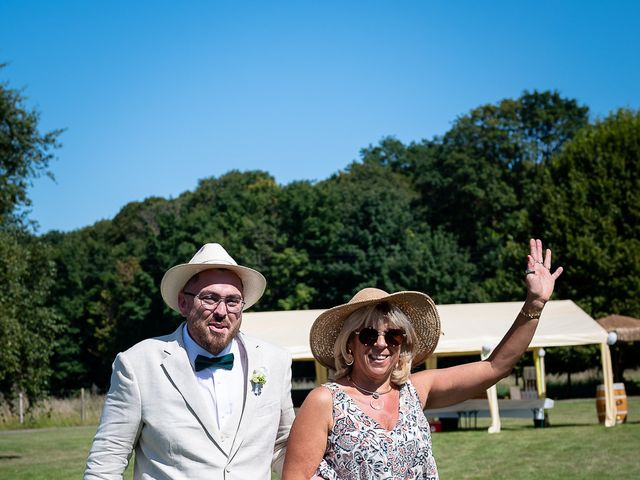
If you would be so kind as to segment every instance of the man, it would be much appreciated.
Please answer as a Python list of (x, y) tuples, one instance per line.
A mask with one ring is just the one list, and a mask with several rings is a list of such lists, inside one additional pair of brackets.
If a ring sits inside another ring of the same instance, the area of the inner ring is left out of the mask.
[(289, 431), (294, 416), (291, 398), (291, 357), (282, 349), (242, 334), (240, 330), (243, 311), (259, 300), (266, 288), (266, 280), (258, 271), (237, 264), (220, 244), (205, 244), (188, 263), (174, 266), (165, 273), (161, 283), (161, 294), (168, 306), (187, 319), (173, 334), (143, 341), (115, 357), (112, 377), (101, 420), (87, 462), (84, 479), (121, 479), (131, 454), (135, 450), (134, 479), (271, 479), (271, 467), (280, 473)]

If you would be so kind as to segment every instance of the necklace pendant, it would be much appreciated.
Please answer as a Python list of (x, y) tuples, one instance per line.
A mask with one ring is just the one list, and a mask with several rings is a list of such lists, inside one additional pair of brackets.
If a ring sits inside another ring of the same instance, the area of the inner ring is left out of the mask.
[(380, 397), (389, 393), (394, 389), (390, 384), (388, 390), (384, 391), (385, 392), (372, 391), (365, 389), (357, 384), (351, 377), (352, 376), (347, 376), (348, 380), (353, 384), (356, 389), (363, 393), (371, 395), (369, 402), (372, 409), (377, 410), (382, 410), (384, 407), (384, 400)]
[(374, 395), (370, 401), (370, 406), (375, 410), (379, 410), (383, 409), (384, 405), (384, 400), (380, 399), (378, 395)]

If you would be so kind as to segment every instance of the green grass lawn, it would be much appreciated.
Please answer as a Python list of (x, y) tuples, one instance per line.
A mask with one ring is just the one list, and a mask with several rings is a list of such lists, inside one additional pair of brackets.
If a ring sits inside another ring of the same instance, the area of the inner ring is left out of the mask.
[[(478, 429), (433, 434), (434, 451), (442, 479), (602, 479), (606, 478), (625, 479), (640, 479), (640, 463), (638, 459), (640, 444), (640, 397), (629, 397), (629, 422), (609, 429), (598, 425), (594, 399), (556, 401), (555, 407), (549, 413), (551, 426), (547, 428), (533, 428), (533, 420), (503, 418), (501, 434), (487, 434), (488, 419), (478, 419)], [(95, 430), (95, 426), (0, 431), (0, 478), (16, 480), (63, 480), (81, 478), (86, 458)], [(130, 467), (125, 478), (132, 479)]]
[(502, 431), (497, 434), (488, 434), (489, 419), (478, 419), (478, 429), (439, 433), (433, 434), (433, 447), (441, 478), (446, 479), (614, 479), (640, 479), (640, 463), (637, 458), (640, 445), (640, 397), (630, 397), (628, 407), (629, 415), (627, 423), (611, 428), (605, 428), (597, 423), (595, 399), (588, 399), (556, 401), (553, 409), (549, 410), (550, 428), (534, 428), (532, 419), (502, 419)]
[[(96, 427), (96, 426), (49, 428), (26, 430), (0, 431), (0, 478), (15, 480), (65, 480), (82, 478), (85, 463)], [(124, 478), (133, 479), (132, 468), (129, 468)]]

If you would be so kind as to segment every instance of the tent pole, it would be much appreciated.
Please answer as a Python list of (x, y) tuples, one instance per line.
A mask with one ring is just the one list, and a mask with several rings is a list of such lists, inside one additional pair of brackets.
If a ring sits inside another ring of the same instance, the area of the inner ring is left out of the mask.
[(425, 366), (426, 370), (437, 369), (437, 357), (436, 355), (432, 355), (428, 357), (427, 357), (425, 361)]
[[(488, 429), (488, 433), (499, 433), (501, 430), (501, 422), (498, 403), (497, 390), (497, 386), (494, 384), (486, 390), (486, 392), (491, 420), (491, 424)], [(484, 360), (489, 357), (490, 354), (493, 347), (492, 345), (483, 345), (481, 352), (481, 359)]]
[(536, 371), (536, 385), (539, 398), (546, 398), (546, 377), (544, 355), (545, 357), (545, 352), (543, 348), (534, 349), (533, 353), (534, 363)]
[(328, 378), (328, 374), (327, 369), (316, 360), (314, 360), (316, 377), (316, 385), (318, 386), (323, 384), (327, 382)]
[(605, 421), (604, 423), (605, 427), (611, 427), (616, 425), (616, 406), (614, 400), (613, 377), (611, 357), (610, 350), (608, 344), (605, 342), (601, 344), (601, 352), (603, 372), (603, 378), (605, 397)]
[(488, 429), (488, 433), (499, 433), (501, 430), (501, 421), (499, 412), (497, 392), (497, 388), (495, 384), (486, 390), (488, 400), (490, 413), (491, 417), (491, 424)]

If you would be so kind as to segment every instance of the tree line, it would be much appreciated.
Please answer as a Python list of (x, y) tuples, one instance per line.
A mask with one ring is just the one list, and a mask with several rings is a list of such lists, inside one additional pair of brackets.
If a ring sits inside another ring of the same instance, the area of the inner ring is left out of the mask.
[[(268, 278), (268, 288), (255, 310), (325, 308), (347, 301), (356, 290), (369, 285), (392, 291), (406, 289), (425, 291), (439, 304), (521, 300), (527, 239), (541, 237), (555, 253), (554, 263), (567, 267), (554, 298), (571, 298), (595, 318), (615, 312), (640, 318), (640, 112), (623, 108), (600, 119), (590, 119), (589, 108), (554, 91), (525, 91), (520, 97), (480, 106), (457, 118), (444, 135), (405, 144), (391, 136), (362, 149), (360, 158), (329, 178), (318, 182), (298, 181), (280, 186), (267, 171), (231, 171), (218, 177), (201, 178), (196, 188), (173, 199), (155, 197), (125, 205), (115, 217), (69, 233), (54, 231), (38, 236), (28, 218), (28, 187), (33, 177), (47, 173), (62, 131), (42, 133), (37, 129), (38, 113), (29, 109), (21, 93), (4, 84), (0, 88), (0, 291), (0, 390), (7, 399), (21, 391), (35, 399), (47, 393), (59, 395), (82, 386), (108, 387), (113, 356), (144, 338), (170, 332), (182, 320), (162, 303), (158, 286), (168, 267), (186, 262), (203, 243), (215, 241), (223, 244), (239, 263), (255, 267)], [(549, 370), (583, 369), (595, 352), (556, 348), (546, 356)]]

